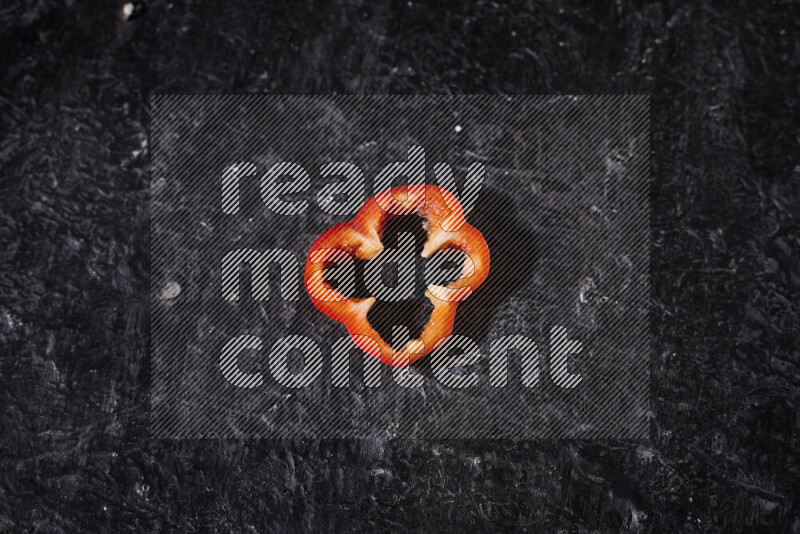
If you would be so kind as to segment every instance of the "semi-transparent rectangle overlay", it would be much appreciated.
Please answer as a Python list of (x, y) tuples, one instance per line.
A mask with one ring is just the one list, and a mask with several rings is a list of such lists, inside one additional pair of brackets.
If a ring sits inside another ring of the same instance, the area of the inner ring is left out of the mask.
[[(167, 96), (152, 97), (151, 337), (152, 387), (151, 432), (155, 438), (346, 437), (559, 439), (643, 439), (649, 435), (649, 97), (638, 96)], [(393, 366), (379, 360), (382, 346), (414, 363)]]

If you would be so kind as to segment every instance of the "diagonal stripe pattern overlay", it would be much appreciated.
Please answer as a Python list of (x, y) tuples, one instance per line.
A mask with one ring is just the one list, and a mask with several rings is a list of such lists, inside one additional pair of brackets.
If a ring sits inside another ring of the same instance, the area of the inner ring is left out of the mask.
[[(642, 439), (649, 430), (649, 96), (198, 96), (160, 95), (152, 97), (151, 276), (151, 433), (155, 438), (330, 437), (498, 438), (525, 439)], [(470, 260), (450, 249), (422, 258), (425, 232), (418, 216), (399, 213), (371, 243), (385, 259), (408, 253), (413, 262), (386, 269), (371, 260), (354, 260), (336, 248), (315, 253), (333, 266), (304, 285), (303, 270), (312, 242), (332, 226), (352, 219), (365, 200), (395, 185), (426, 183), (443, 187), (445, 201), (459, 200), (469, 223), (482, 233), (492, 254), (489, 276), (475, 291), (461, 290), (450, 296), (459, 301), (452, 337), (411, 366), (389, 368), (367, 355), (376, 342), (365, 335), (351, 340), (343, 326), (317, 311), (310, 298), (377, 298), (366, 318), (395, 349), (418, 337), (430, 314), (429, 295), (449, 295), (443, 285), (470, 270)]]

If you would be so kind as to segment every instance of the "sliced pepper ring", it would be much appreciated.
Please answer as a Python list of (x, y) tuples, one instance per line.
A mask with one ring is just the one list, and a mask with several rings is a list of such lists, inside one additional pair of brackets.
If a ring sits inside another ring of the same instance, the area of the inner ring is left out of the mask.
[[(462, 207), (454, 195), (445, 189), (432, 185), (411, 185), (391, 188), (369, 198), (351, 221), (339, 224), (324, 232), (310, 247), (304, 274), (305, 287), (315, 306), (324, 314), (345, 326), (352, 340), (360, 349), (389, 366), (400, 367), (410, 364), (434, 350), (451, 334), (458, 304), (476, 290), (488, 276), (490, 263), (489, 249), (481, 233), (466, 222)], [(367, 319), (367, 313), (377, 299), (348, 297), (326, 282), (324, 271), (334, 265), (342, 265), (350, 261), (374, 259), (384, 248), (381, 239), (388, 219), (416, 214), (423, 217), (427, 236), (421, 256), (426, 259), (442, 249), (457, 249), (467, 254), (460, 278), (443, 287), (430, 284), (425, 295), (435, 307), (419, 338), (408, 341), (402, 349), (396, 351), (377, 333)]]

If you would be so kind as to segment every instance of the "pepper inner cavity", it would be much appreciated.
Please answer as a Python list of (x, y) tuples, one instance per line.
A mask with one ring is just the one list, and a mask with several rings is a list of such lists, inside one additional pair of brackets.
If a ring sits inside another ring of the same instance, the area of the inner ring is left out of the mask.
[[(413, 235), (413, 292), (408, 297), (398, 301), (389, 301), (382, 299), (368, 288), (365, 279), (365, 269), (369, 263), (376, 260), (355, 260), (355, 281), (353, 291), (345, 291), (348, 297), (363, 298), (376, 297), (377, 301), (371, 307), (367, 315), (367, 319), (380, 336), (398, 350), (402, 348), (406, 341), (419, 338), (435, 307), (425, 295), (427, 288), (425, 277), (425, 267), (426, 261), (421, 255), (423, 247), (429, 236), (424, 226), (425, 219), (417, 214), (388, 220), (384, 228), (381, 242), (385, 249), (398, 249), (400, 245), (400, 235), (405, 234)], [(399, 269), (396, 262), (390, 260), (384, 264), (379, 272), (379, 281), (387, 288), (396, 288), (399, 283)], [(392, 332), (394, 326), (408, 328), (408, 338), (404, 340), (395, 340)], [(443, 286), (458, 278), (457, 274), (429, 280), (428, 282)], [(335, 289), (341, 289), (335, 275), (326, 277), (326, 282)], [(443, 267), (457, 267), (456, 262), (445, 261)], [(403, 261), (408, 261), (409, 257), (403, 255)]]
[[(367, 313), (367, 319), (380, 336), (397, 349), (403, 348), (393, 339), (392, 331), (393, 325), (408, 328), (409, 340), (419, 337), (433, 310), (433, 306), (428, 298), (424, 296), (426, 289), (424, 278), (424, 262), (421, 256), (422, 249), (427, 237), (427, 233), (423, 226), (424, 219), (418, 215), (413, 214), (403, 217), (398, 217), (387, 221), (380, 240), (386, 249), (398, 249), (400, 235), (405, 233), (413, 235), (414, 289), (412, 298), (396, 301), (386, 301), (379, 298)], [(356, 297), (364, 298), (377, 295), (371, 294), (364, 283), (364, 271), (367, 261), (356, 261)], [(392, 261), (385, 265), (380, 274), (381, 281), (388, 287), (395, 287), (398, 283), (398, 266)]]

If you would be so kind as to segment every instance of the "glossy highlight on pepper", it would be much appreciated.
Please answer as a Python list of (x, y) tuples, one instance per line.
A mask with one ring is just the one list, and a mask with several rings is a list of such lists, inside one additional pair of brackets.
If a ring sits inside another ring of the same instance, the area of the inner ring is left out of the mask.
[[(306, 263), (304, 278), (305, 288), (316, 308), (332, 319), (343, 324), (355, 345), (365, 352), (389, 366), (400, 367), (410, 364), (429, 353), (446, 340), (451, 333), (458, 303), (473, 293), (487, 278), (490, 265), (489, 249), (481, 233), (466, 221), (461, 205), (451, 192), (434, 185), (405, 185), (388, 189), (369, 198), (351, 221), (338, 224), (325, 232), (311, 245)], [(467, 255), (461, 277), (444, 287), (430, 284), (425, 295), (435, 307), (419, 338), (411, 340), (398, 350), (390, 346), (374, 329), (367, 319), (367, 313), (377, 299), (348, 297), (331, 286), (325, 279), (325, 269), (351, 261), (375, 259), (384, 248), (381, 241), (386, 223), (391, 219), (415, 214), (423, 217), (427, 236), (421, 256), (428, 259), (441, 250), (452, 249), (460, 250)]]

